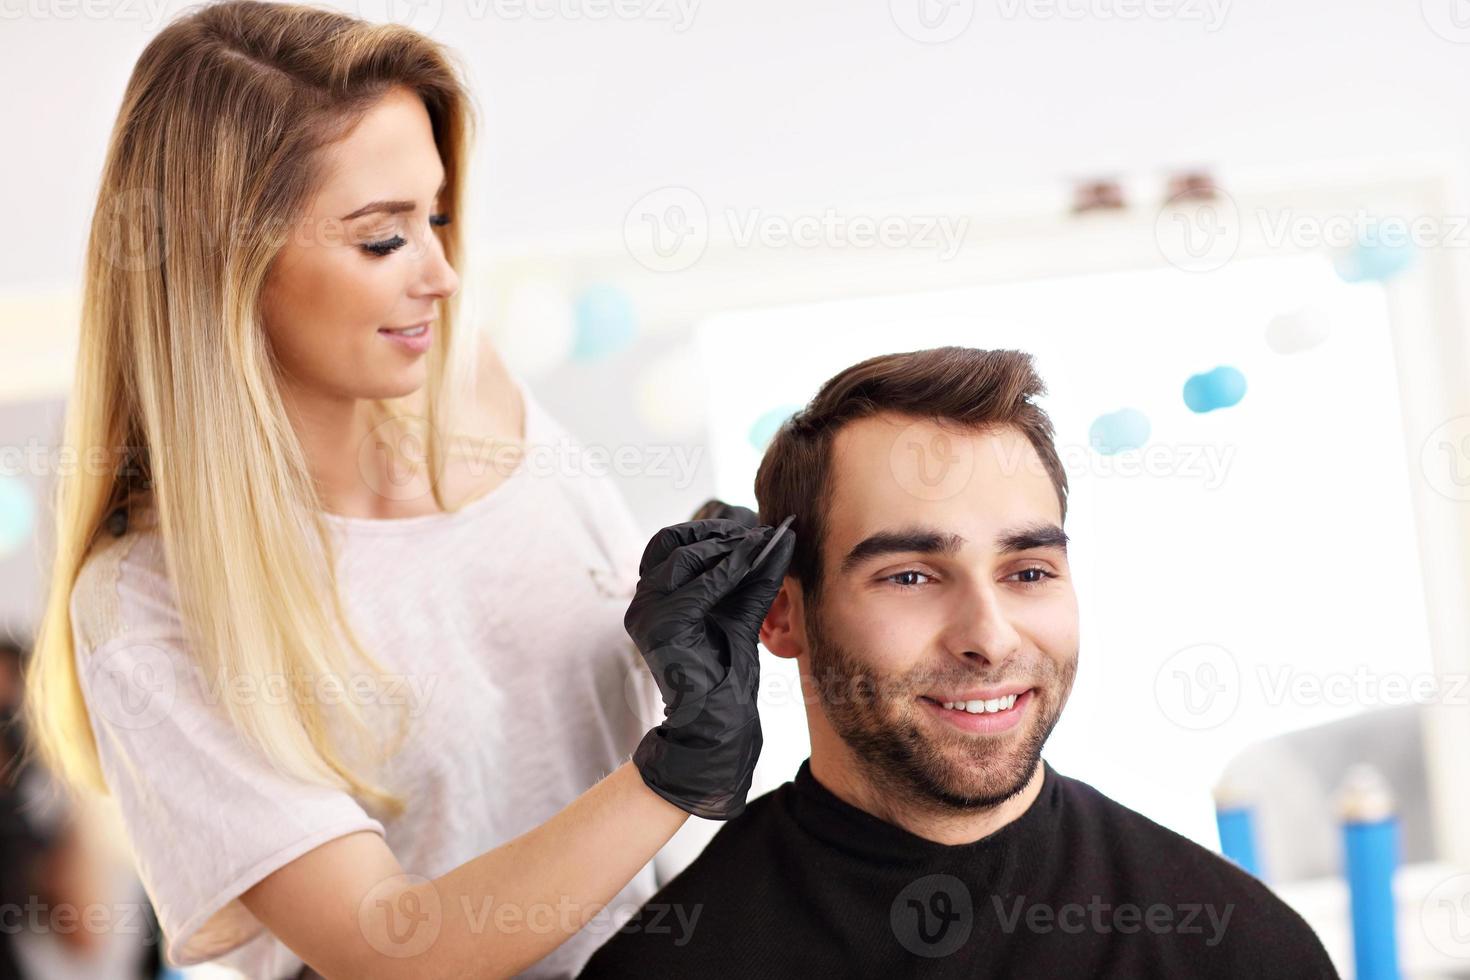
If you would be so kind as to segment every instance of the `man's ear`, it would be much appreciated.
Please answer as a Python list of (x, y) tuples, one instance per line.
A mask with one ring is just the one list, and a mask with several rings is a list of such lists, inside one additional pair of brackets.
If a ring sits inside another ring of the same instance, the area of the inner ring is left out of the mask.
[(806, 652), (801, 587), (794, 577), (787, 575), (762, 624), (759, 635), (761, 643), (773, 654), (784, 659), (793, 659)]

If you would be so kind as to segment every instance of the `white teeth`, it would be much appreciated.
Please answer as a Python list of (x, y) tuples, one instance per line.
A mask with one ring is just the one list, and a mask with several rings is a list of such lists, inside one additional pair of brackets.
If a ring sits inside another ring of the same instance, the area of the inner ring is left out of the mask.
[(410, 329), (396, 330), (389, 331), (406, 337), (416, 337), (422, 335), (427, 329), (426, 325)]
[(1017, 693), (998, 698), (985, 700), (973, 700), (962, 702), (943, 702), (942, 706), (947, 709), (965, 711), (969, 713), (994, 713), (1012, 708), (1018, 697)]

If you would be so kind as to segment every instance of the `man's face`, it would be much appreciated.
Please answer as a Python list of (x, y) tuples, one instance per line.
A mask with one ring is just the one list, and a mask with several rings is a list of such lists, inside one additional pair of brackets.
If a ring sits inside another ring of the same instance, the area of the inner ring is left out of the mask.
[[(991, 807), (1024, 789), (1072, 688), (1078, 649), (1078, 612), (1054, 488), (1030, 442), (1013, 427), (986, 432), (894, 415), (878, 415), (845, 426), (835, 439), (820, 596), (802, 609), (809, 655), (803, 665), (814, 680), (822, 711), (808, 713), (812, 725), (829, 724), (876, 790), (928, 809)], [(971, 711), (988, 700), (990, 711)]]

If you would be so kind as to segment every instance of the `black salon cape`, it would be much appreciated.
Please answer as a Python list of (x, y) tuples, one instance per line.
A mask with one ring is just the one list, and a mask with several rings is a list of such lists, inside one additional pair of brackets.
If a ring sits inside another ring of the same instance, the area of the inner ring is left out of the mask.
[(1004, 978), (1167, 977), (1253, 980), (1339, 976), (1309, 925), (1264, 885), (1232, 863), (1042, 763), (1045, 778), (1039, 797), (1020, 818), (975, 843), (951, 846), (930, 842), (841, 801), (813, 778), (807, 759), (792, 782), (751, 801), (743, 814), (723, 826), (698, 857), (662, 889), (589, 960), (580, 978), (607, 978), (743, 978)]

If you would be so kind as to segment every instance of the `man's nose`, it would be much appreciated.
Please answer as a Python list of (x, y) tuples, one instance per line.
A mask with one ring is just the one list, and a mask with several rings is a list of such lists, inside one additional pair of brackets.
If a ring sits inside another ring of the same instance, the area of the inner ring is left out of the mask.
[(1000, 666), (1015, 655), (1021, 645), (1021, 637), (1011, 622), (1002, 597), (992, 584), (982, 581), (970, 585), (956, 593), (956, 600), (950, 612), (950, 621), (944, 635), (944, 641), (947, 651), (958, 658), (971, 662), (983, 661), (989, 666)]

